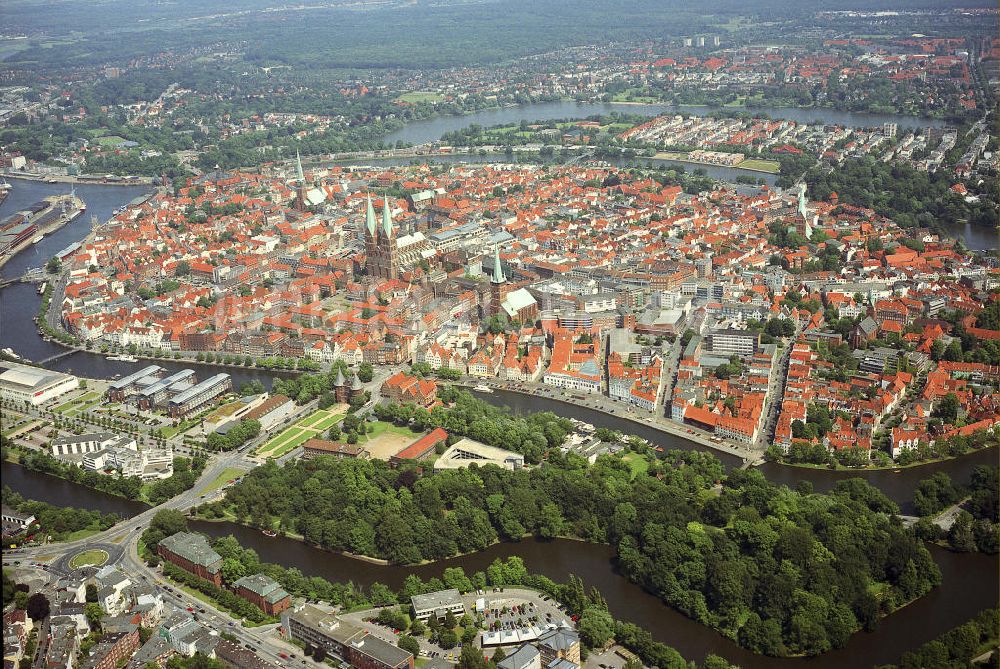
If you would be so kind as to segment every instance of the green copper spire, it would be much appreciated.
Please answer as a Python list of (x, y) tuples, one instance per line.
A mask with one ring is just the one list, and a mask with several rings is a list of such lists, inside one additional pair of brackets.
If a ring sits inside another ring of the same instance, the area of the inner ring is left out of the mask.
[(492, 283), (497, 284), (501, 284), (505, 282), (506, 278), (503, 272), (499, 251), (499, 244), (495, 248), (493, 272), (492, 279)]
[(375, 237), (376, 235), (376, 218), (370, 195), (370, 193), (367, 197), (366, 224), (367, 230), (370, 236)]
[(383, 195), (384, 207), (383, 205), (382, 221), (383, 233), (388, 239), (392, 234), (392, 220), (390, 208), (387, 195)]
[(299, 151), (297, 149), (296, 154), (296, 168), (297, 180), (299, 185), (303, 185), (305, 181), (304, 174), (301, 162)]

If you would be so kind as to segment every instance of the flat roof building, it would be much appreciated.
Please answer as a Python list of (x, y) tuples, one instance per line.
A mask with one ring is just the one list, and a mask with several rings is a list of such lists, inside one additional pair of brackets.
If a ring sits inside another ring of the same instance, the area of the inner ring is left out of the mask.
[(456, 588), (411, 596), (411, 603), (412, 609), (416, 618), (422, 621), (426, 621), (432, 617), (443, 620), (450, 611), (453, 615), (460, 616), (466, 611), (459, 592)]
[(493, 464), (505, 469), (513, 470), (522, 468), (524, 464), (524, 456), (514, 452), (480, 443), (470, 439), (464, 438), (446, 450), (434, 464), (434, 469), (451, 469), (464, 468), (474, 463), (480, 465)]
[(17, 366), (6, 370), (0, 376), (0, 398), (31, 403), (34, 407), (56, 398), (79, 387), (78, 379), (74, 376), (25, 366)]

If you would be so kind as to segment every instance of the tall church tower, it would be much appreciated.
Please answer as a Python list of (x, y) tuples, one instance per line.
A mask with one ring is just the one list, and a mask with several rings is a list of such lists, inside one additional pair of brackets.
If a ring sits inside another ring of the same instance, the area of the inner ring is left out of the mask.
[(297, 149), (296, 154), (296, 179), (297, 185), (295, 203), (295, 208), (300, 211), (305, 211), (306, 207), (306, 185), (299, 152)]
[(369, 196), (367, 202), (365, 229), (365, 249), (367, 258), (366, 275), (376, 278), (393, 279), (398, 278), (399, 272), (398, 250), (395, 230), (392, 220), (388, 196), (383, 196), (383, 211), (380, 223), (377, 219)]
[(506, 282), (506, 278), (503, 271), (499, 251), (499, 246), (495, 246), (493, 272), (491, 278), (491, 293), (490, 306), (488, 316), (492, 317), (502, 312), (502, 304), (504, 296), (504, 289)]

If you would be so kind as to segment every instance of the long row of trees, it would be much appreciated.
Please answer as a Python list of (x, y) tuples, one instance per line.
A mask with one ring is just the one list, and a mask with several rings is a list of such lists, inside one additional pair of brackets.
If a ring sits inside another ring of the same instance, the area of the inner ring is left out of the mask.
[(482, 549), (497, 540), (516, 541), (527, 533), (541, 537), (570, 536), (617, 546), (621, 571), (673, 607), (758, 652), (775, 655), (821, 653), (844, 644), (854, 630), (874, 628), (882, 615), (930, 590), (941, 577), (926, 548), (894, 517), (899, 508), (879, 491), (860, 479), (841, 482), (829, 495), (793, 491), (770, 483), (758, 472), (732, 471), (717, 496), (708, 491), (722, 476), (722, 465), (711, 455), (687, 452), (668, 453), (666, 463), (650, 469), (658, 475), (633, 478), (630, 468), (619, 459), (605, 455), (590, 467), (582, 458), (552, 450), (544, 467), (510, 472), (493, 466), (423, 474), (411, 466), (392, 470), (384, 462), (321, 459), (278, 466), (271, 462), (253, 471), (219, 503), (244, 522), (299, 533), (309, 542), (330, 549), (384, 558), (397, 563), (414, 563)]

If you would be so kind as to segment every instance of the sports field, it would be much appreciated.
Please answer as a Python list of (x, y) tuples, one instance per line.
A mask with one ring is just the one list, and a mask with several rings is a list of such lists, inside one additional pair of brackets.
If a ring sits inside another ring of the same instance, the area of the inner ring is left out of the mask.
[(266, 442), (257, 450), (256, 455), (260, 457), (271, 458), (276, 458), (296, 448), (312, 437), (321, 438), (332, 427), (342, 420), (345, 414), (336, 414), (328, 410), (318, 410), (313, 413), (301, 419), (277, 435)]

